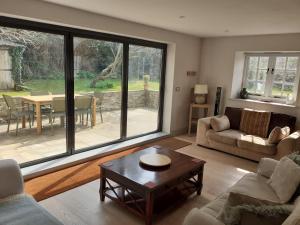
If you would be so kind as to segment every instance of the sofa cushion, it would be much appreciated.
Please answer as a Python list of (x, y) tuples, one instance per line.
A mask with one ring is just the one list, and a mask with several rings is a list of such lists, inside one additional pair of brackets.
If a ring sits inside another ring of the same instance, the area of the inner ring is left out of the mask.
[(53, 225), (62, 225), (62, 223), (60, 222), (37, 203), (32, 197), (25, 195), (17, 195), (19, 196), (7, 198), (6, 200), (0, 202), (0, 224), (11, 225), (23, 225), (27, 224), (34, 225), (32, 224)]
[(273, 189), (272, 188), (268, 183), (268, 178), (263, 177), (254, 173), (248, 173), (243, 177), (233, 186), (229, 189), (229, 192), (233, 192), (242, 194), (250, 196), (259, 199), (263, 199), (267, 201), (276, 203), (280, 203), (280, 200)]
[(230, 122), (230, 129), (239, 130), (240, 126), (241, 117), (242, 113), (242, 109), (241, 108), (227, 107), (226, 106), (225, 113), (225, 114), (228, 118)]
[(210, 122), (211, 124), (211, 128), (212, 126), (213, 130), (217, 132), (225, 130), (230, 129), (230, 123), (228, 118), (225, 114), (224, 116), (218, 117), (212, 117)]
[(212, 217), (216, 217), (221, 213), (222, 209), (223, 209), (228, 197), (229, 193), (225, 193), (219, 196), (214, 200), (209, 203), (204, 207), (200, 209), (203, 212), (212, 216)]
[[(210, 215), (206, 213), (199, 209), (195, 208), (191, 210), (185, 218), (183, 224), (184, 225), (200, 225), (198, 224), (205, 225), (225, 225), (225, 224), (217, 219), (217, 218)], [(198, 222), (201, 221), (201, 223)]]
[(269, 122), (270, 122), (271, 112), (261, 111), (257, 111), (248, 109), (244, 109), (242, 113), (241, 121), (240, 126), (240, 130), (250, 135), (254, 135), (265, 138), (268, 136)]
[(257, 167), (257, 174), (258, 174), (267, 178), (270, 178), (274, 171), (279, 161), (271, 158), (262, 158), (259, 162), (258, 166)]
[(246, 135), (244, 133), (237, 130), (231, 130), (233, 129), (226, 130), (219, 132), (213, 131), (215, 130), (209, 129), (211, 130), (208, 130), (206, 135), (207, 135), (208, 140), (217, 142), (234, 146), (237, 146), (237, 141), (242, 135)]
[(296, 117), (284, 114), (276, 113), (272, 112), (271, 115), (269, 126), (269, 130), (268, 133), (272, 133), (270, 132), (277, 126), (281, 127), (282, 128), (286, 126), (288, 126), (290, 129), (291, 133), (295, 131)]
[(283, 157), (279, 162), (276, 167), (269, 181), (268, 182), (273, 189), (276, 193), (282, 203), (286, 203), (287, 202), (291, 199), (297, 188), (300, 183), (300, 166), (295, 163), (294, 161), (287, 157)]
[(276, 126), (271, 132), (269, 135), (268, 140), (269, 143), (272, 144), (278, 144), (280, 141), (288, 136), (289, 136), (290, 132), (290, 128), (287, 126), (283, 127), (283, 128)]
[(238, 141), (237, 142), (237, 146), (241, 148), (251, 150), (256, 152), (265, 154), (270, 155), (275, 155), (277, 151), (277, 148), (275, 144), (269, 144), (268, 139), (267, 139), (252, 135), (242, 135)]

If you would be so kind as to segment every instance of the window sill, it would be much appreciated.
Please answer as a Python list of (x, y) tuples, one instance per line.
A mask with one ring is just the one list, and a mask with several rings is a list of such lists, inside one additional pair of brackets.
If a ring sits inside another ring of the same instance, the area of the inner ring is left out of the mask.
[(298, 108), (297, 106), (293, 105), (286, 104), (282, 103), (271, 102), (267, 102), (258, 100), (250, 99), (244, 99), (234, 98), (230, 98), (230, 100), (235, 101), (252, 103), (256, 103), (265, 105), (278, 106), (283, 107), (294, 108)]

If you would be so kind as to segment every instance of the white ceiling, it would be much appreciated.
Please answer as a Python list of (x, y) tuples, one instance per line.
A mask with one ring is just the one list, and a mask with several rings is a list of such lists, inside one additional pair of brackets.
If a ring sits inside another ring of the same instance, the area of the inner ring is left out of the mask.
[[(290, 33), (296, 33), (300, 32), (300, 0), (46, 0), (46, 1), (66, 6), (122, 19), (148, 25), (203, 37), (212, 36), (224, 36), (247, 35)], [(183, 15), (185, 18), (178, 18)]]

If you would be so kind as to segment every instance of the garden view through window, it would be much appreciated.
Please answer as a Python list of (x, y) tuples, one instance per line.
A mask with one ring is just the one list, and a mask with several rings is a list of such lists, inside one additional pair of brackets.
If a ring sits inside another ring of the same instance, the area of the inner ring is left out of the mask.
[[(0, 159), (11, 158), (17, 160), (20, 164), (27, 165), (75, 153), (76, 151), (87, 150), (118, 141), (124, 140), (128, 137), (132, 137), (158, 131), (160, 118), (159, 114), (160, 106), (163, 48), (150, 47), (141, 45), (127, 44), (127, 58), (128, 65), (124, 67), (124, 48), (125, 42), (98, 38), (92, 37), (77, 37), (74, 32), (69, 40), (65, 32), (57, 32), (49, 33), (10, 27), (0, 26)], [(70, 108), (67, 99), (71, 97), (74, 101), (74, 107)], [(68, 42), (72, 42), (73, 49), (67, 50)], [(68, 119), (71, 115), (75, 117), (73, 122)], [(72, 60), (67, 58), (72, 54)], [(66, 62), (72, 62), (71, 66)], [(70, 54), (66, 54), (69, 50)], [(127, 90), (127, 94), (123, 93)]]
[(292, 101), (296, 101), (299, 81), (299, 54), (269, 54), (256, 55), (254, 54), (246, 56), (244, 82), (244, 86), (250, 94), (272, 98), (283, 99), (289, 98)]

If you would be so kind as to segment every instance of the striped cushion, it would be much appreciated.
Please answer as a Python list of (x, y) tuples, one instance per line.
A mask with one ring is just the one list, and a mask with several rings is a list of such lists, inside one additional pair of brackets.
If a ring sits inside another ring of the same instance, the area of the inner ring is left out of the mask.
[(272, 130), (270, 134), (269, 133), (268, 142), (271, 144), (276, 144), (278, 143), (283, 139), (288, 136), (289, 136), (290, 132), (290, 129), (287, 125), (286, 127), (280, 128), (281, 127), (276, 127)]
[(242, 113), (240, 128), (241, 131), (251, 135), (254, 135), (265, 138), (268, 137), (268, 132), (269, 124), (271, 116), (271, 112), (259, 111), (244, 109)]

